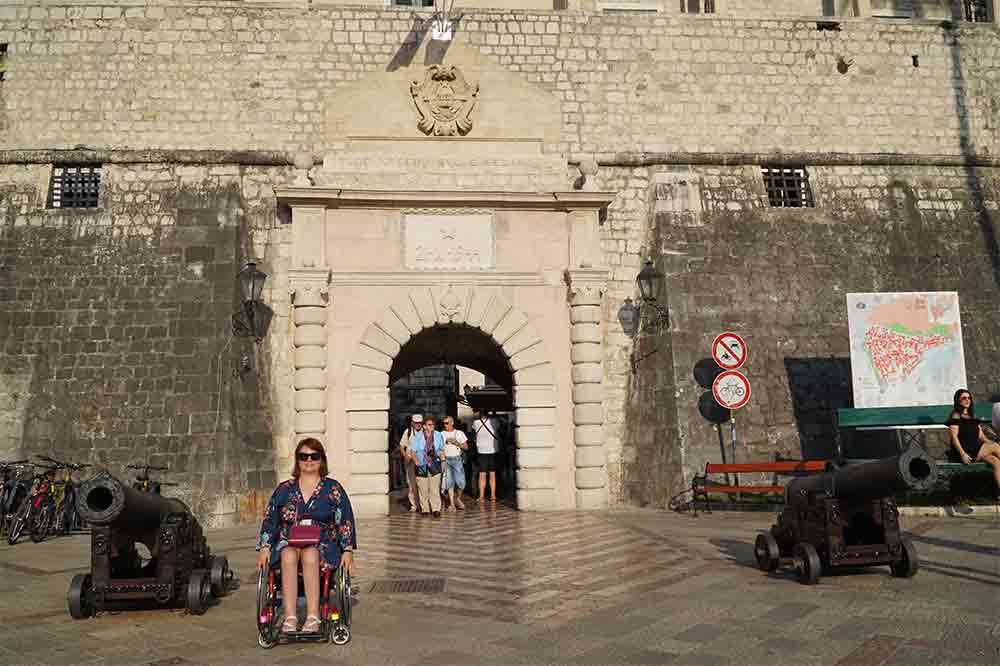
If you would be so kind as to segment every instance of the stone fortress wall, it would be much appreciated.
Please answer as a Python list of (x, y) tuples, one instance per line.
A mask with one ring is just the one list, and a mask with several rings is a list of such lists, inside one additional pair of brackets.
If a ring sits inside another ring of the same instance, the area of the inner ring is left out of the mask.
[[(563, 121), (544, 151), (601, 164), (596, 187), (620, 192), (600, 232), (611, 279), (605, 305), (605, 406), (612, 501), (659, 506), (719, 450), (714, 433), (694, 410), (698, 392), (690, 372), (716, 332), (730, 327), (748, 333), (755, 398), (740, 414), (746, 457), (819, 451), (829, 431), (829, 407), (845, 405), (846, 322), (842, 297), (847, 291), (957, 289), (961, 295), (971, 389), (983, 394), (999, 374), (997, 261), (998, 35), (993, 25), (870, 18), (885, 2), (829, 8), (822, 3), (717, 2), (715, 15), (684, 15), (668, 0), (659, 13), (594, 12), (601, 3), (567, 11), (465, 9), (453, 48), (467, 48), (551, 97)], [(343, 145), (330, 107), (338, 91), (378, 72), (423, 69), (413, 57), (426, 34), (410, 8), (290, 3), (2, 3), (0, 7), (0, 44), (7, 44), (0, 94), (0, 330), (3, 334), (0, 445), (10, 451), (45, 451), (119, 462), (151, 452), (180, 471), (193, 499), (266, 487), (272, 482), (265, 439), (289, 437), (291, 414), (282, 387), (290, 386), (287, 227), (277, 219), (272, 188), (289, 183), (291, 153), (304, 150), (320, 156)], [(656, 343), (657, 352), (632, 369), (616, 313), (646, 255), (665, 271), (672, 327)], [(263, 348), (225, 346), (227, 308), (233, 307), (232, 274), (249, 256), (261, 257), (272, 279), (268, 297), (276, 316)], [(44, 209), (51, 163), (83, 159), (105, 162), (102, 208), (84, 213)], [(817, 206), (812, 209), (769, 209), (758, 166), (776, 161), (808, 166)], [(254, 357), (260, 374), (234, 374), (244, 352)], [(101, 301), (124, 312), (89, 321)], [(135, 392), (150, 394), (150, 403), (132, 412)], [(236, 517), (241, 508), (230, 503), (210, 511)], [(170, 415), (191, 409), (187, 429)], [(155, 347), (157, 358), (128, 356)], [(105, 395), (90, 408), (81, 396)], [(70, 256), (81, 270), (61, 269)]]

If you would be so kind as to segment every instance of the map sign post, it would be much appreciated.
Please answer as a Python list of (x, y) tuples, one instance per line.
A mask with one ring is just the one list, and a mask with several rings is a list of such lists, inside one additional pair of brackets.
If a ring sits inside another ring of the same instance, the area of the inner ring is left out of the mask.
[(846, 297), (854, 405), (858, 408), (946, 405), (951, 403), (954, 389), (967, 385), (958, 292), (909, 292), (905, 293), (848, 293)]

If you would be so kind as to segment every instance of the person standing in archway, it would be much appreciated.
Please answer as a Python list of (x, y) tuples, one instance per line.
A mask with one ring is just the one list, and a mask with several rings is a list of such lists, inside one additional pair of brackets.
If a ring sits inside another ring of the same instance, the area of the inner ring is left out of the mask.
[(418, 512), (418, 499), (419, 499), (415, 464), (411, 455), (411, 442), (415, 436), (422, 435), (423, 416), (419, 414), (413, 414), (409, 425), (404, 431), (399, 442), (399, 448), (405, 469), (408, 489), (408, 500), (410, 505), (409, 512)]
[(441, 500), (440, 490), (442, 466), (445, 458), (444, 449), (444, 438), (441, 432), (435, 430), (435, 420), (429, 416), (424, 419), (423, 426), (423, 432), (415, 434), (410, 444), (410, 457), (414, 464), (417, 480), (421, 513), (425, 515), (430, 513), (436, 518), (440, 518)]
[(454, 418), (447, 415), (444, 419), (444, 428), (443, 435), (445, 443), (444, 449), (445, 455), (445, 461), (443, 477), (443, 487), (447, 492), (449, 500), (449, 512), (465, 508), (461, 498), (466, 485), (465, 473), (462, 460), (462, 451), (468, 448), (467, 438), (464, 432), (455, 429)]
[(496, 502), (496, 434), (498, 430), (498, 419), (481, 410), (477, 414), (473, 427), (476, 435), (477, 460), (479, 469), (478, 482), (478, 493), (477, 502), (485, 502), (485, 489), (488, 478), (491, 495), (490, 502)]

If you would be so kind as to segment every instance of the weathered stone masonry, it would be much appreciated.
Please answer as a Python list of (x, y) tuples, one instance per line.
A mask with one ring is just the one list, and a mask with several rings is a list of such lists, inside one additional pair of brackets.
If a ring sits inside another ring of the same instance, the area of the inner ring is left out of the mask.
[[(738, 415), (745, 457), (820, 451), (829, 432), (829, 410), (850, 399), (843, 377), (847, 348), (843, 295), (846, 291), (956, 289), (960, 292), (971, 388), (984, 394), (998, 374), (995, 261), (998, 131), (998, 35), (994, 27), (842, 18), (839, 31), (818, 31), (815, 18), (736, 18), (721, 16), (613, 15), (572, 12), (467, 10), (452, 49), (468, 49), (555, 99), (562, 125), (542, 149), (575, 162), (596, 159), (601, 166), (592, 186), (619, 193), (600, 229), (607, 280), (603, 298), (581, 291), (570, 300), (575, 346), (590, 349), (597, 328), (604, 362), (580, 351), (573, 427), (593, 437), (593, 406), (603, 399), (605, 463), (577, 444), (576, 487), (590, 505), (624, 502), (662, 506), (693, 471), (717, 455), (717, 438), (699, 416), (692, 368), (719, 329), (733, 327), (748, 333), (755, 400)], [(47, 451), (108, 462), (126, 462), (151, 451), (178, 471), (203, 512), (235, 515), (239, 507), (207, 505), (269, 484), (285, 470), (292, 434), (318, 432), (324, 420), (322, 398), (298, 405), (285, 394), (325, 392), (316, 342), (292, 345), (299, 328), (323, 326), (322, 264), (292, 266), (289, 250), (293, 225), (281, 224), (272, 189), (289, 183), (292, 150), (325, 154), (344, 147), (329, 102), (339, 89), (396, 66), (422, 72), (423, 60), (408, 62), (416, 46), (409, 8), (125, 4), (121, 5), (0, 5), (0, 43), (9, 44), (5, 81), (0, 84), (0, 240), (1, 450)], [(631, 371), (631, 346), (614, 317), (645, 256), (653, 256), (666, 274), (671, 329), (649, 344), (658, 351)], [(277, 316), (262, 348), (226, 341), (235, 270), (251, 255), (272, 275), (267, 297)], [(100, 211), (44, 211), (50, 163), (81, 158), (107, 163)], [(758, 165), (776, 159), (808, 165), (817, 208), (773, 211), (767, 207)], [(245, 352), (256, 370), (240, 379), (232, 373)]]

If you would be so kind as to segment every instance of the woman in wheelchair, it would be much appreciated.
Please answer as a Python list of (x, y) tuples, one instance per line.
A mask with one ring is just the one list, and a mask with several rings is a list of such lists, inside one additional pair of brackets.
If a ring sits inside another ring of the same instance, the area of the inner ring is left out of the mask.
[(296, 446), (292, 478), (279, 484), (271, 496), (258, 539), (258, 565), (265, 577), (269, 566), (272, 570), (280, 564), (282, 591), (285, 617), (280, 630), (282, 634), (298, 632), (295, 601), (298, 597), (298, 567), (300, 562), (308, 616), (301, 628), (302, 633), (320, 633), (323, 621), (320, 614), (321, 591), (320, 586), (321, 569), (325, 578), (342, 566), (347, 578), (353, 573), (353, 552), (356, 547), (356, 536), (353, 512), (347, 493), (339, 482), (328, 476), (327, 457), (323, 446), (316, 438), (305, 438)]

